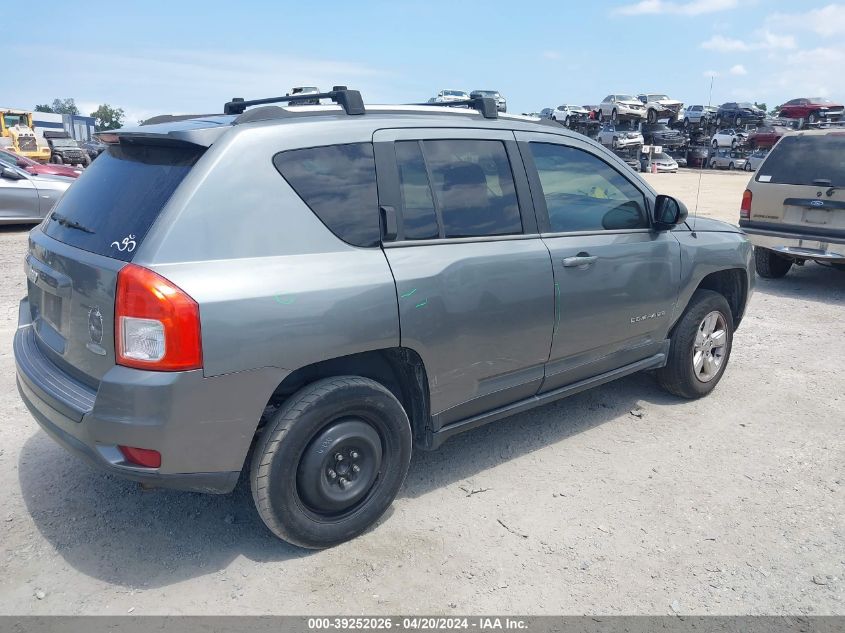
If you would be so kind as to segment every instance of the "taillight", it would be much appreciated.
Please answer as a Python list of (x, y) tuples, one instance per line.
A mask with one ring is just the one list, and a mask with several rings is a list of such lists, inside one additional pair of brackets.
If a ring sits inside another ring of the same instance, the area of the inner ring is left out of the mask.
[(115, 311), (115, 354), (117, 364), (129, 367), (162, 371), (178, 371), (198, 369), (202, 367), (202, 355), (199, 308), (197, 303), (182, 290), (168, 280), (152, 271), (133, 264), (128, 264), (118, 274)]
[(740, 219), (750, 219), (750, 215), (752, 202), (752, 192), (749, 190), (745, 190), (743, 194), (740, 212)]
[(159, 468), (161, 465), (161, 456), (159, 452), (155, 450), (124, 446), (120, 445), (119, 448), (126, 460), (133, 464), (150, 468)]

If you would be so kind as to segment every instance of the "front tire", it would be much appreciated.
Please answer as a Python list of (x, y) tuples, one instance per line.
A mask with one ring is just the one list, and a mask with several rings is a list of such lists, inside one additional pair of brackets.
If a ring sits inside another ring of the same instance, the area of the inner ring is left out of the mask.
[(698, 290), (693, 295), (683, 315), (673, 329), (670, 339), (670, 349), (666, 366), (657, 371), (658, 381), (665, 390), (679, 397), (690, 399), (700, 398), (710, 393), (721, 380), (730, 357), (734, 327), (732, 314), (727, 301), (723, 295), (709, 290)]
[(754, 247), (755, 263), (756, 272), (761, 277), (771, 279), (782, 278), (788, 273), (792, 266), (793, 261), (787, 258), (781, 256), (769, 249), (758, 247)]
[(57, 155), (52, 155), (50, 159), (50, 162), (54, 164), (58, 164), (60, 165), (64, 163), (64, 162), (61, 156)]
[(647, 113), (647, 121), (650, 125), (657, 122), (657, 114), (655, 110), (653, 109), (649, 109)]
[(811, 124), (817, 123), (819, 120), (819, 116), (818, 112), (813, 112), (809, 114), (808, 119), (808, 123)]
[(733, 171), (735, 168), (735, 166), (733, 162), (730, 162), (728, 166), (728, 170)]
[(259, 515), (270, 530), (281, 539), (302, 547), (316, 549), (334, 546), (361, 534), (377, 521), (392, 503), (407, 473), (412, 449), (412, 435), (409, 420), (400, 402), (386, 387), (372, 380), (355, 376), (341, 376), (319, 380), (304, 387), (290, 397), (273, 416), (260, 437), (253, 456), (250, 474), (252, 493)]

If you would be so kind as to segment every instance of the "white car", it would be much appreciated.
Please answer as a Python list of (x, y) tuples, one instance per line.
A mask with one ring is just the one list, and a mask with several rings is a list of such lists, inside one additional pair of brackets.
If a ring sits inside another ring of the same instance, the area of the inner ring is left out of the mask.
[(697, 105), (691, 105), (684, 109), (682, 116), (682, 119), (685, 127), (689, 127), (692, 124), (703, 124), (715, 120), (716, 114), (719, 109), (713, 106)]
[(631, 124), (611, 124), (604, 125), (597, 136), (597, 140), (602, 144), (613, 149), (623, 149), (631, 147), (640, 146), (644, 145), (644, 139), (641, 133)]
[(644, 93), (638, 95), (638, 99), (645, 106), (646, 112), (646, 118), (649, 123), (655, 123), (660, 119), (667, 119), (671, 123), (678, 119), (679, 113), (683, 106), (682, 102), (669, 98), (666, 94)]
[(445, 89), (438, 92), (437, 96), (434, 99), (436, 103), (445, 103), (469, 100), (470, 98), (467, 92), (460, 90)]
[(646, 114), (645, 105), (639, 101), (636, 97), (628, 94), (611, 94), (604, 98), (599, 107), (599, 115), (602, 120), (609, 119), (614, 123), (622, 118), (637, 119), (642, 119)]
[(675, 159), (664, 152), (656, 153), (652, 158), (652, 165), (656, 166), (656, 171), (659, 173), (669, 172), (676, 173), (678, 169), (678, 164)]
[(767, 156), (770, 150), (757, 150), (747, 158), (744, 166), (744, 170), (750, 172), (755, 172)]
[(576, 105), (559, 105), (552, 113), (552, 119), (568, 127), (571, 121), (585, 120), (589, 118), (590, 111), (582, 106)]
[(722, 147), (726, 147), (735, 148), (745, 142), (748, 135), (732, 128), (726, 128), (718, 131), (714, 134), (711, 140), (711, 146), (715, 149)]

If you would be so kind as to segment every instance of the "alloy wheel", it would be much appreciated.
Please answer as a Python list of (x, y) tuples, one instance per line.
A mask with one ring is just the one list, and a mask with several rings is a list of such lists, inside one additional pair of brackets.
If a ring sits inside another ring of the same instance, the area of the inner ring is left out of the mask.
[(722, 366), (727, 348), (727, 325), (724, 315), (717, 311), (712, 311), (706, 315), (699, 325), (694, 341), (692, 359), (694, 374), (699, 381), (706, 383), (714, 379), (719, 373)]

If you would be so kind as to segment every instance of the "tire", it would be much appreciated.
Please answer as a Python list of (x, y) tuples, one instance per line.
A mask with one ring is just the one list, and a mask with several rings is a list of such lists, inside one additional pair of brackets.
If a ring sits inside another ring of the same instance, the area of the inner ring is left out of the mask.
[(657, 122), (657, 114), (655, 110), (650, 108), (647, 112), (647, 121), (650, 125)]
[(730, 357), (734, 327), (732, 314), (727, 301), (723, 295), (709, 290), (697, 290), (693, 295), (684, 313), (673, 329), (670, 338), (670, 348), (666, 366), (656, 371), (658, 382), (666, 391), (682, 398), (693, 399), (702, 397), (710, 393), (722, 378)]
[(735, 166), (733, 162), (730, 162), (728, 166), (728, 170), (733, 171), (735, 168)]
[(736, 149), (737, 145), (738, 145), (737, 140), (735, 137), (731, 142), (731, 147), (732, 149)]
[(92, 161), (89, 155), (84, 153), (82, 163), (83, 167), (89, 167)]
[(61, 156), (55, 154), (51, 156), (50, 161), (51, 163), (56, 164), (63, 164), (64, 162)]
[(744, 164), (743, 170), (746, 172), (750, 172), (751, 170), (750, 161), (746, 161), (745, 166)]
[(741, 127), (742, 125), (742, 118), (739, 116), (738, 115), (735, 119), (735, 127)]
[(616, 123), (618, 123), (618, 113), (616, 109), (617, 108), (614, 108), (611, 113), (611, 122), (615, 124)]
[(717, 149), (719, 148), (719, 144), (717, 140), (715, 139), (714, 138), (711, 144), (711, 145), (713, 149)]
[(819, 121), (819, 116), (818, 112), (811, 112), (808, 116), (807, 122), (810, 124), (813, 124)]
[(775, 279), (783, 277), (790, 271), (793, 261), (779, 255), (771, 250), (755, 246), (754, 249), (756, 273), (761, 277), (769, 279)]
[(387, 388), (372, 380), (355, 376), (338, 376), (319, 380), (304, 387), (288, 398), (265, 427), (256, 446), (251, 465), (250, 479), (253, 498), (261, 519), (276, 536), (295, 545), (313, 549), (331, 547), (361, 534), (376, 522), (390, 506), (406, 476), (412, 452), (412, 435), (409, 420), (401, 404)]

